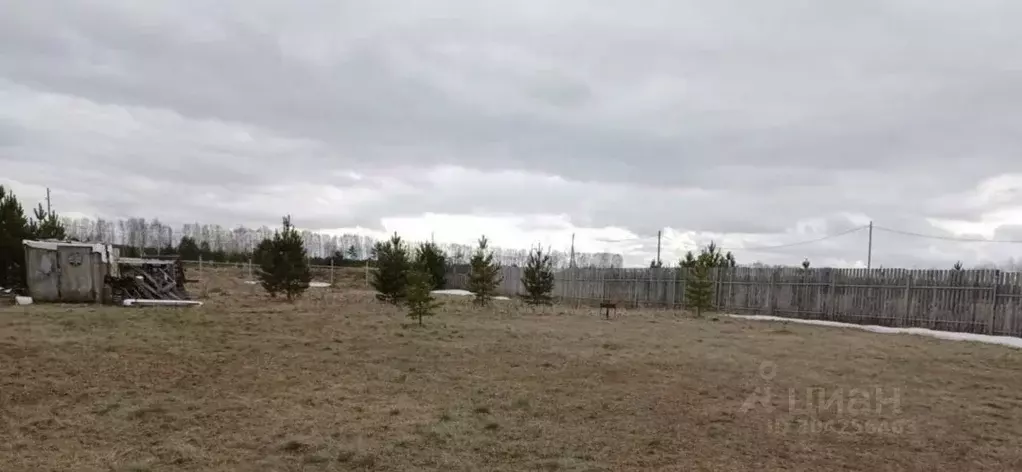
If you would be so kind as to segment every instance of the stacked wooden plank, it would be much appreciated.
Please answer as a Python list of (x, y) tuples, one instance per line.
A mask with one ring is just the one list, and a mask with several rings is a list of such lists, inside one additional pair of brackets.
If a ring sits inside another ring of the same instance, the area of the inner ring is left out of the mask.
[(115, 303), (125, 299), (172, 300), (185, 300), (190, 297), (185, 289), (185, 277), (183, 264), (178, 259), (152, 258), (129, 258), (121, 257), (116, 260), (117, 268), (116, 275), (109, 276), (107, 282), (111, 289)]

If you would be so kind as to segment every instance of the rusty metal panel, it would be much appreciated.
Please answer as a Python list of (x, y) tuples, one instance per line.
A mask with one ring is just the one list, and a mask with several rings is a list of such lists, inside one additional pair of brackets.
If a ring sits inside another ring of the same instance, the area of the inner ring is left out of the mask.
[(59, 270), (57, 252), (45, 249), (26, 247), (27, 286), (29, 295), (37, 302), (56, 302), (60, 300), (59, 281)]
[(57, 250), (60, 272), (60, 299), (64, 302), (94, 302), (97, 297), (94, 281), (92, 249), (88, 247), (64, 246), (59, 246)]

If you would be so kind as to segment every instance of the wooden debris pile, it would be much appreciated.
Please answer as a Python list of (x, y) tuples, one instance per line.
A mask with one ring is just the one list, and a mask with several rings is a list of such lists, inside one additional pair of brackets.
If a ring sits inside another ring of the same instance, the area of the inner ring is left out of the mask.
[(112, 271), (115, 275), (107, 275), (107, 285), (111, 288), (113, 303), (120, 303), (126, 299), (169, 300), (187, 300), (189, 296), (185, 288), (185, 276), (184, 267), (180, 259), (140, 258), (129, 258), (121, 257), (116, 259), (116, 271)]

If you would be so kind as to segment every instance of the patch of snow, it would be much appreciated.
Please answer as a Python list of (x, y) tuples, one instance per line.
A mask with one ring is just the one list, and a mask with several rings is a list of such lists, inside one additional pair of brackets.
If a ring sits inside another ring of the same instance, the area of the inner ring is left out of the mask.
[(123, 299), (122, 306), (200, 306), (204, 305), (201, 301), (185, 300), (175, 300), (153, 299)]
[[(457, 289), (446, 289), (442, 290), (434, 290), (430, 292), (434, 294), (444, 295), (467, 296), (474, 296), (473, 292), (467, 290)], [(496, 296), (492, 298), (495, 300), (510, 300), (510, 298), (505, 296)]]
[[(310, 288), (321, 288), (330, 287), (330, 283), (320, 282), (310, 282), (309, 285)], [(252, 285), (256, 285), (260, 283), (259, 281), (253, 281), (249, 280), (244, 282), (245, 284)]]
[(870, 325), (862, 325), (822, 320), (796, 319), (762, 315), (724, 315), (734, 318), (758, 321), (780, 321), (822, 326), (845, 328), (854, 328), (876, 333), (889, 334), (909, 334), (925, 336), (947, 340), (979, 342), (1022, 349), (1022, 338), (1006, 336), (996, 336), (980, 334), (939, 331), (921, 328), (901, 328)]
[(14, 296), (15, 304), (20, 305), (30, 305), (33, 303), (33, 299), (31, 297), (25, 296)]

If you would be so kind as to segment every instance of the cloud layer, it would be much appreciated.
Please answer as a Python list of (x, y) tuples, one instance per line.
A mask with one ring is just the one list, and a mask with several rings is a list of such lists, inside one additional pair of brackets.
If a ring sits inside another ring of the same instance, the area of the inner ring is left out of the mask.
[[(362, 227), (471, 242), (482, 232), (500, 232), (493, 242), (513, 247), (539, 241), (565, 247), (573, 232), (586, 250), (620, 249), (631, 263), (643, 263), (656, 253), (656, 231), (665, 230), (668, 256), (714, 237), (729, 247), (771, 246), (822, 237), (873, 221), (884, 227), (935, 236), (1019, 237), (1022, 220), (1022, 128), (1017, 117), (1022, 108), (1022, 33), (1016, 26), (1022, 4), (989, 0), (957, 5), (913, 0), (842, 2), (653, 1), (641, 8), (588, 2), (501, 2), (450, 0), (419, 5), (393, 1), (295, 1), (151, 2), (42, 0), (9, 4), (0, 19), (0, 180), (33, 199), (49, 185), (61, 210), (103, 216), (156, 216), (171, 222), (206, 221), (231, 226), (273, 224), (286, 212), (304, 227), (328, 229)], [(1012, 258), (1022, 245), (942, 241), (877, 231), (873, 261), (889, 266), (942, 266), (959, 259), (975, 264)], [(865, 261), (864, 231), (831, 241), (740, 255), (740, 260), (851, 265)]]

